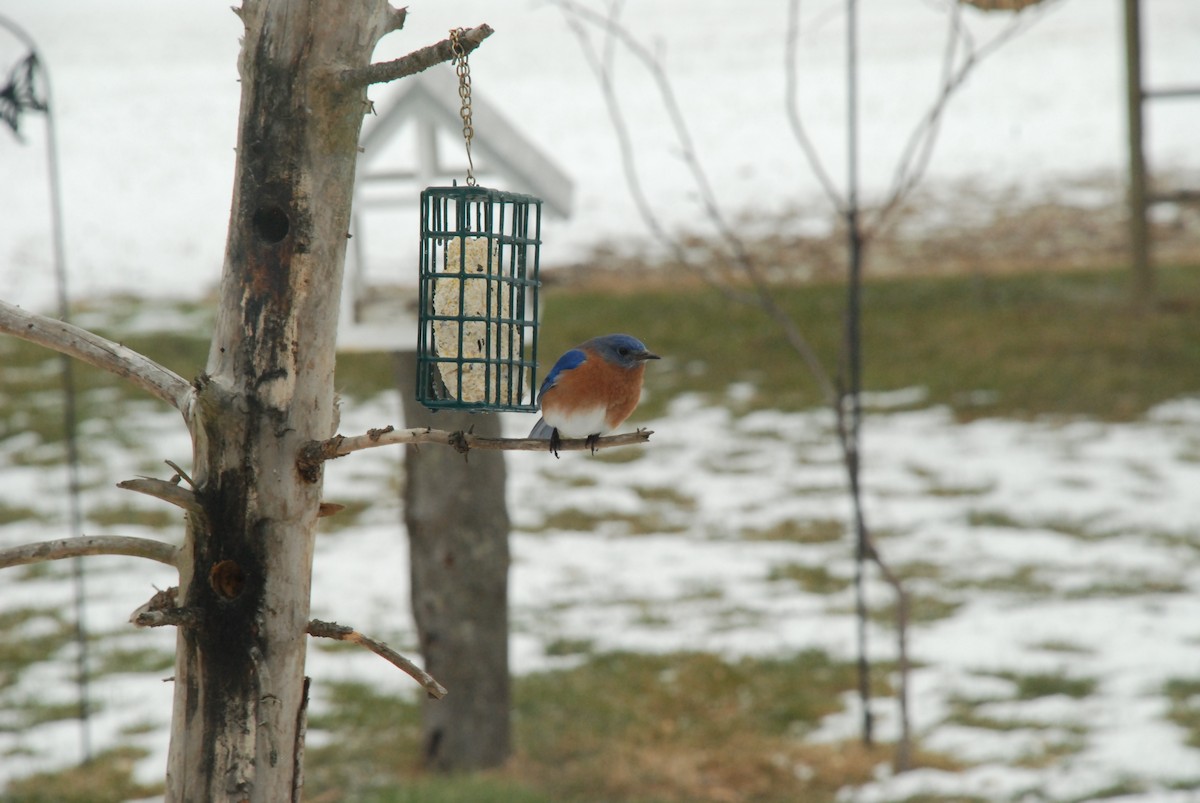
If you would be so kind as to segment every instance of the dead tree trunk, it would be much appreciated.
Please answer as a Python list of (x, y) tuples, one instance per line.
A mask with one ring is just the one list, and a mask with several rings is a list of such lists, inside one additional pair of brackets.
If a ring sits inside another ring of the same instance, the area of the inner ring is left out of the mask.
[(219, 308), (206, 373), (199, 377), (193, 418), (195, 491), (201, 510), (190, 515), (180, 562), (179, 604), (193, 616), (194, 626), (179, 628), (167, 797), (173, 801), (226, 800), (280, 801), (298, 799), (302, 700), (312, 555), (321, 484), (318, 477), (302, 477), (296, 468), (296, 456), (305, 442), (334, 434), (333, 381), (336, 325), (358, 137), (366, 101), (364, 88), (338, 81), (338, 68), (366, 66), (375, 42), (388, 30), (388, 7), (382, 3), (246, 2), (240, 9), (246, 32), (239, 64), (242, 88), (235, 185)]
[[(299, 798), (305, 686), (304, 671), (314, 533), (321, 493), (321, 470), (299, 471), (296, 461), (304, 444), (332, 436), (335, 426), (333, 381), (338, 310), (359, 134), (367, 104), (366, 84), (403, 75), (374, 72), (368, 61), (379, 38), (400, 26), (404, 17), (381, 0), (312, 2), (247, 0), (239, 11), (246, 27), (239, 67), (242, 89), (235, 186), (218, 314), (206, 372), (198, 379), (192, 415), (197, 512), (192, 513), (180, 561), (179, 601), (192, 625), (179, 630), (167, 797), (174, 801), (254, 800), (275, 802)], [(440, 60), (434, 46), (426, 66)]]
[[(509, 520), (505, 498), (506, 470), (502, 452), (474, 452), (469, 459), (449, 449), (410, 449), (406, 451), (405, 518), (409, 536), (412, 604), (426, 670), (454, 691), (443, 700), (426, 700), (422, 715), (424, 758), (428, 767), (445, 771), (485, 769), (504, 763), (511, 751), (507, 597)], [(415, 400), (416, 356), (409, 351), (399, 359), (400, 380), (407, 427), (436, 426), (494, 438), (501, 433), (497, 416), (444, 411), (433, 414)]]

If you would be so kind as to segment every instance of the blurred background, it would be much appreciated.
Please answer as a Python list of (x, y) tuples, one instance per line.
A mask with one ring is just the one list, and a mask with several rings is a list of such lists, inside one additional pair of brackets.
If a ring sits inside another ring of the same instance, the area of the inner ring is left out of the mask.
[[(1123, 0), (1044, 0), (1015, 12), (935, 0), (859, 0), (857, 185), (848, 178), (847, 3), (506, 2), (412, 2), (404, 29), (383, 39), (374, 60), (391, 59), (485, 21), (497, 30), (470, 58), (481, 183), (562, 198), (543, 223), (544, 356), (606, 331), (631, 331), (666, 359), (649, 367), (644, 402), (629, 424), (656, 430), (648, 448), (508, 458), (513, 757), (497, 769), (445, 778), (422, 767), (417, 689), (375, 657), (315, 644), (307, 781), (310, 800), (723, 801), (782, 800), (1195, 800), (1200, 793), (1200, 529), (1199, 381), (1200, 211), (1187, 201), (1154, 204), (1147, 213), (1153, 288), (1140, 293), (1130, 232), (1129, 123)], [(75, 319), (192, 377), (203, 367), (228, 221), (238, 117), (238, 18), (222, 4), (0, 0), (0, 14), (31, 36), (49, 76), (61, 174), (63, 243)], [(123, 624), (173, 572), (107, 556), (90, 561), (84, 582), (65, 564), (6, 569), (0, 593), (0, 800), (156, 800), (165, 761), (173, 635)], [(412, 107), (413, 80), (371, 89), (361, 169), (388, 175), (360, 182), (349, 268), (367, 295), (397, 299), (372, 334), (345, 325), (338, 371), (344, 433), (403, 419), (391, 352), (412, 349), (405, 297), (415, 278), (418, 190), (464, 176), (460, 133), (429, 115), (441, 164), (423, 164), (417, 127), (385, 128)], [(895, 773), (898, 678), (892, 587), (874, 572), (867, 578), (877, 744), (860, 741), (852, 524), (834, 418), (820, 388), (763, 305), (737, 254), (748, 254), (768, 292), (836, 380), (840, 370), (847, 267), (847, 202), (856, 191), (864, 218), (863, 501), (878, 543), (909, 592), (913, 768)], [(314, 577), (314, 616), (345, 621), (416, 656), (402, 506), (402, 455), (379, 449), (330, 466), (327, 495), (348, 509), (323, 525)], [(84, 531), (179, 539), (182, 517), (112, 485), (190, 458), (181, 422), (118, 381), (81, 368), (78, 379)], [(64, 536), (70, 528), (57, 357), (7, 337), (0, 340), (0, 547)], [(0, 299), (53, 314), (57, 296), (44, 114), (0, 132)], [(1143, 148), (1151, 193), (1200, 190), (1200, 95), (1147, 101)], [(1146, 88), (1200, 87), (1200, 7), (1192, 0), (1142, 0), (1142, 79)], [(0, 73), (16, 67), (29, 43), (0, 29)], [(445, 69), (423, 90), (453, 109), (459, 100)], [(80, 738), (80, 671), (88, 677), (86, 733)], [(522, 436), (532, 421), (505, 414), (504, 432)], [(615, 125), (600, 79), (610, 79), (621, 116)], [(799, 119), (818, 167), (797, 140)]]

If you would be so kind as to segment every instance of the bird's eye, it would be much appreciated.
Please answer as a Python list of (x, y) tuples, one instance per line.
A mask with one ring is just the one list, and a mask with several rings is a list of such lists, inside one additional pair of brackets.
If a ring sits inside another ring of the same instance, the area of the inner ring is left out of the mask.
[(618, 351), (621, 356), (628, 356), (630, 352), (629, 348), (624, 347), (620, 347)]

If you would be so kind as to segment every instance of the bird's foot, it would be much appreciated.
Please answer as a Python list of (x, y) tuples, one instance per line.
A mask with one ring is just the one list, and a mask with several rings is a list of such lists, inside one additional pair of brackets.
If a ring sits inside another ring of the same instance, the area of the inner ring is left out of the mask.
[(549, 450), (557, 459), (559, 456), (559, 449), (561, 445), (561, 437), (557, 428), (554, 428), (551, 433), (549, 440)]
[(590, 450), (593, 456), (597, 450), (597, 444), (600, 436), (599, 433), (588, 435), (586, 439), (586, 443)]

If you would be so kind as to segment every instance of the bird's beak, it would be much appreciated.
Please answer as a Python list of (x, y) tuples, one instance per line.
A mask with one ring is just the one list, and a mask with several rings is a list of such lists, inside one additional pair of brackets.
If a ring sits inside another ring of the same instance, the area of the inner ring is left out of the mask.
[(636, 357), (634, 358), (640, 361), (661, 359), (660, 356), (655, 354), (648, 351), (644, 351), (634, 356)]

